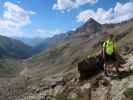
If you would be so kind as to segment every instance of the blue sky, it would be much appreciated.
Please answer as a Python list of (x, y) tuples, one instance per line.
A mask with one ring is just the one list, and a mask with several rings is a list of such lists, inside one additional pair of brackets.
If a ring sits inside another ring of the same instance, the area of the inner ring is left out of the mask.
[(45, 38), (53, 36), (53, 35), (65, 32), (76, 29), (78, 27), (84, 23), (91, 17), (92, 17), (100, 23), (117, 23), (122, 21), (127, 20), (133, 17), (133, 0), (0, 0), (0, 34), (3, 35), (11, 37), (43, 37)]

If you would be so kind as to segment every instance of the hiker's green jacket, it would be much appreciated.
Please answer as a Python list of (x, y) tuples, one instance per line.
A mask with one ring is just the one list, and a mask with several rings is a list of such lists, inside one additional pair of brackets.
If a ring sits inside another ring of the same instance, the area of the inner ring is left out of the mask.
[(116, 47), (116, 46), (112, 40), (108, 40), (103, 43), (103, 47), (105, 51), (108, 55), (113, 55), (111, 54), (115, 51)]

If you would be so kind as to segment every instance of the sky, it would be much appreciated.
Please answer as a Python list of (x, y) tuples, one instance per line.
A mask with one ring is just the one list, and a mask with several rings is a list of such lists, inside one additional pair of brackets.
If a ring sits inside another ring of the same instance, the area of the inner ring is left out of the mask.
[(133, 0), (0, 0), (0, 35), (2, 35), (10, 37), (28, 37), (32, 38), (33, 37), (40, 37), (44, 38), (51, 37), (57, 34), (64, 33), (75, 29), (84, 23), (90, 18), (92, 18), (102, 24), (107, 23), (117, 23), (133, 18)]

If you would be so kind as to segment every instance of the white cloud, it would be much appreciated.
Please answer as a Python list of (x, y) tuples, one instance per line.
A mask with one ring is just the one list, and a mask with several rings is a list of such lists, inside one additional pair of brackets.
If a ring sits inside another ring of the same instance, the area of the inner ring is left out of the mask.
[(9, 20), (15, 23), (16, 24), (21, 26), (26, 25), (31, 23), (29, 15), (27, 11), (26, 11), (22, 8), (17, 5), (14, 4), (10, 2), (6, 2), (4, 5), (4, 6), (6, 10), (4, 13), (3, 17), (5, 20)]
[(35, 12), (31, 11), (27, 11), (22, 8), (19, 6), (13, 3), (9, 2), (5, 2), (3, 8), (4, 6), (4, 11), (2, 12), (4, 12), (0, 19), (0, 29), (5, 29), (6, 33), (8, 29), (9, 34), (10, 33), (13, 33), (11, 34), (12, 36), (14, 32), (15, 35), (15, 32), (22, 33), (18, 31), (21, 31), (22, 27), (23, 27), (31, 23), (30, 16), (31, 15), (35, 14)]
[(33, 15), (37, 13), (33, 11), (29, 11), (29, 14)]
[(122, 21), (127, 20), (133, 17), (133, 2), (128, 2), (124, 4), (122, 4), (118, 2), (115, 6), (114, 8), (111, 8), (107, 10), (102, 9), (104, 8), (99, 8), (95, 11), (89, 9), (81, 12), (76, 18), (77, 18), (77, 22), (86, 22), (89, 18), (93, 18), (99, 22), (102, 23), (117, 23)]
[(56, 10), (64, 11), (65, 10), (69, 11), (70, 9), (77, 8), (83, 5), (88, 4), (94, 4), (98, 1), (96, 0), (57, 0), (57, 3), (53, 5), (53, 9)]
[(56, 35), (63, 33), (64, 32), (58, 29), (56, 29), (50, 32), (50, 34), (51, 36)]
[(0, 35), (11, 37), (23, 37), (23, 34), (25, 33), (18, 31), (13, 31), (13, 34), (10, 30), (10, 32), (8, 31), (4, 31), (6, 32), (0, 32)]
[(35, 30), (39, 33), (43, 33), (48, 32), (46, 30), (38, 28), (38, 29)]
[(42, 37), (46, 36), (44, 37), (46, 38), (47, 37), (51, 37), (55, 35), (57, 35), (62, 33), (64, 32), (58, 29), (53, 30), (49, 30), (41, 28), (38, 28), (34, 31), (36, 31), (36, 33), (39, 33), (35, 35)]
[(82, 21), (85, 22), (90, 18), (93, 18), (101, 23), (104, 23), (105, 19), (108, 23), (110, 19), (111, 21), (112, 15), (113, 17), (112, 12), (112, 8), (107, 11), (106, 11), (102, 8), (98, 8), (96, 12), (95, 12), (92, 10), (87, 10), (80, 13), (77, 17), (77, 21), (80, 22)]
[(8, 22), (6, 21), (0, 20), (0, 28), (8, 28)]

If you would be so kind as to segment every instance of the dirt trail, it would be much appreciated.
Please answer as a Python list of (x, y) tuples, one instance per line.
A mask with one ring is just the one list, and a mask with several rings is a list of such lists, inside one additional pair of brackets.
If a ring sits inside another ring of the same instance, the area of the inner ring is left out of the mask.
[(25, 59), (24, 61), (23, 64), (24, 69), (20, 72), (20, 76), (25, 76), (28, 70), (27, 64)]

